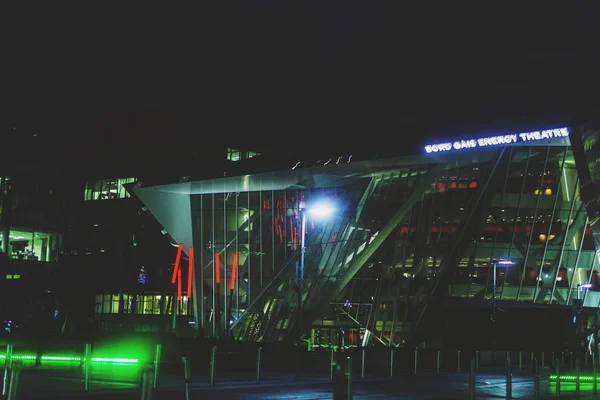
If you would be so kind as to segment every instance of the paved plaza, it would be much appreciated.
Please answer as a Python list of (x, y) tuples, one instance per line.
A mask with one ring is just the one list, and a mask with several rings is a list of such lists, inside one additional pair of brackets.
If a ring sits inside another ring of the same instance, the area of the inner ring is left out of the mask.
[[(304, 376), (297, 382), (294, 375), (284, 374), (277, 375), (266, 376), (260, 384), (256, 384), (251, 376), (240, 376), (222, 377), (212, 388), (208, 383), (208, 377), (194, 377), (191, 399), (265, 399), (269, 400), (282, 399), (334, 399), (333, 385), (329, 378)], [(390, 378), (374, 377), (354, 378), (353, 387), (354, 399), (459, 399), (463, 400), (468, 398), (468, 374), (447, 374), (439, 376), (423, 374), (419, 376), (401, 376)], [(84, 392), (82, 382), (77, 379), (35, 374), (23, 374), (19, 387), (19, 400), (72, 398), (77, 399), (101, 399), (120, 400), (141, 398), (140, 387), (135, 383), (112, 383), (93, 381), (89, 392)], [(500, 374), (478, 374), (476, 381), (476, 389), (477, 399), (504, 399), (506, 392), (505, 378)], [(163, 376), (152, 396), (152, 400), (170, 400), (179, 398), (185, 399), (183, 377)], [(513, 399), (534, 399), (533, 377), (525, 375), (514, 375), (513, 380)], [(558, 398), (553, 385), (546, 380), (541, 380), (541, 399)], [(563, 384), (561, 398), (568, 399), (576, 397), (574, 385)], [(600, 398), (592, 396), (591, 385), (581, 385), (581, 398)]]

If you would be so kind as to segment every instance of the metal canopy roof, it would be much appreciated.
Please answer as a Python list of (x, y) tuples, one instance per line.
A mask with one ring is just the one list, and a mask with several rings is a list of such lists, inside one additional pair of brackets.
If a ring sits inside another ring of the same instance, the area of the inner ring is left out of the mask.
[(331, 187), (349, 184), (352, 180), (371, 176), (375, 174), (393, 170), (414, 168), (420, 165), (429, 165), (441, 163), (446, 163), (450, 168), (488, 160), (499, 148), (473, 152), (466, 152), (430, 155), (411, 156), (371, 160), (305, 168), (301, 168), (247, 175), (236, 176), (189, 182), (184, 182), (155, 186), (145, 186), (141, 183), (133, 187), (133, 192), (140, 197), (143, 192), (158, 192), (189, 195), (236, 192), (280, 190), (298, 188), (308, 188)]

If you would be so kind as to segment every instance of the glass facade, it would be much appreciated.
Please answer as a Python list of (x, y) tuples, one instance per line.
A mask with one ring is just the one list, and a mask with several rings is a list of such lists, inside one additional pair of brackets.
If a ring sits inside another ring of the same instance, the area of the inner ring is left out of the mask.
[(257, 156), (261, 154), (253, 151), (246, 151), (238, 149), (230, 148), (228, 148), (227, 153), (227, 160), (232, 161), (239, 161), (256, 157)]
[[(23, 260), (49, 262), (56, 262), (59, 251), (59, 235), (55, 233), (49, 232), (35, 231), (32, 229), (16, 227), (5, 228), (0, 238), (0, 248), (5, 249), (8, 257), (17, 260)], [(6, 247), (4, 242), (6, 239)]]
[(87, 181), (84, 196), (84, 200), (107, 200), (129, 198), (130, 195), (123, 185), (135, 182), (137, 178), (128, 178), (108, 179)]
[[(512, 304), (535, 304), (549, 306), (571, 306), (577, 301), (588, 307), (600, 307), (600, 280), (595, 247), (587, 211), (573, 149), (564, 142), (549, 145), (513, 146), (434, 157), (396, 158), (377, 164), (366, 161), (340, 166), (312, 168), (284, 188), (268, 190), (264, 184), (241, 183), (236, 190), (207, 189), (190, 195), (191, 233), (196, 270), (195, 295), (189, 307), (206, 336), (233, 335), (236, 339), (258, 341), (296, 341), (302, 337), (309, 338), (314, 346), (326, 345), (336, 339), (341, 328), (345, 345), (369, 344), (374, 341), (397, 347), (419, 333), (432, 311), (446, 301), (489, 302), (492, 298)], [(303, 280), (298, 279), (301, 259), (302, 221), (306, 208), (323, 198), (335, 205), (335, 216), (324, 220), (308, 216), (306, 226)], [(281, 179), (285, 181), (287, 172), (281, 171)]]
[[(96, 295), (95, 302), (95, 314), (126, 314), (149, 315), (172, 315), (172, 307), (173, 295), (146, 293), (137, 295), (125, 294), (102, 294)], [(177, 306), (178, 315), (188, 315), (189, 308), (188, 303), (188, 297), (182, 296)]]

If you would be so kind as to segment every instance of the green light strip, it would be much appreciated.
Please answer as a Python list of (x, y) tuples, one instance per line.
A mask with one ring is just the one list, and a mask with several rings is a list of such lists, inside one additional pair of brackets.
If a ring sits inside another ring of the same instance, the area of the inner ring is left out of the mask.
[[(579, 382), (592, 382), (594, 381), (594, 377), (589, 375), (583, 375), (578, 377), (577, 375), (560, 375), (560, 381), (563, 382), (576, 382), (579, 377)], [(558, 377), (557, 375), (550, 375), (548, 380), (555, 381), (556, 381)], [(596, 381), (600, 381), (600, 377), (596, 377)]]
[[(107, 364), (137, 364), (139, 359), (129, 358), (114, 358), (94, 357), (91, 359), (92, 363)], [(58, 362), (80, 362), (85, 361), (85, 358), (69, 356), (41, 356), (41, 361)], [(11, 359), (18, 360), (28, 360), (35, 361), (38, 357), (34, 355), (13, 355)], [(6, 360), (6, 355), (1, 353), (0, 360)]]

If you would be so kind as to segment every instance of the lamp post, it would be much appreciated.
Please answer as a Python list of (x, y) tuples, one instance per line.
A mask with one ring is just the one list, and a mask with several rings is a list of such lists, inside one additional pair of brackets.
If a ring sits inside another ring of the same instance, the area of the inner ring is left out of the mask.
[(492, 259), (493, 267), (493, 280), (492, 303), (492, 313), (491, 317), (492, 323), (492, 361), (495, 357), (496, 339), (496, 317), (497, 305), (496, 301), (497, 279), (497, 269), (498, 265), (509, 266), (515, 264), (509, 260), (500, 260)]
[(303, 323), (303, 287), (305, 263), (305, 254), (306, 248), (305, 244), (307, 220), (307, 214), (319, 219), (325, 219), (332, 215), (335, 210), (332, 204), (326, 201), (322, 201), (314, 204), (307, 208), (303, 208), (300, 210), (301, 216), (301, 238), (300, 261), (297, 267), (296, 279), (298, 296), (297, 300), (298, 314), (298, 327), (301, 336), (304, 328)]

